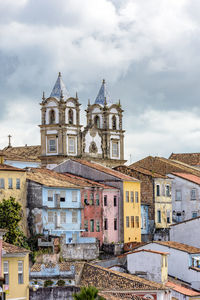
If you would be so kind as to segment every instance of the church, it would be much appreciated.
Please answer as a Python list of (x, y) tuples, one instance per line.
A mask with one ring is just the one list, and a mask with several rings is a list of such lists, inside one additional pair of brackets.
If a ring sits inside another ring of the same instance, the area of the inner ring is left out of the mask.
[(91, 160), (106, 165), (104, 166), (114, 167), (125, 163), (124, 156), (124, 132), (122, 125), (123, 111), (120, 102), (114, 103), (110, 97), (106, 87), (106, 82), (103, 80), (96, 98), (92, 103), (88, 102), (86, 113), (86, 126), (80, 125), (80, 104), (77, 93), (75, 97), (71, 97), (62, 80), (61, 73), (59, 73), (58, 77), (49, 97), (46, 99), (44, 92), (41, 104), (41, 125), (39, 125), (41, 137), (41, 165), (51, 169), (68, 158), (79, 158), (87, 160)]

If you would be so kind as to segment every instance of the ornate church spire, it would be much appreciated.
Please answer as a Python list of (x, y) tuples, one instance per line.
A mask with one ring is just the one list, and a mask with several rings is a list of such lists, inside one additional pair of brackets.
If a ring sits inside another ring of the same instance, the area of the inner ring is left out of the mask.
[(61, 97), (61, 95), (62, 93), (65, 100), (69, 98), (70, 97), (69, 93), (66, 88), (62, 80), (61, 74), (59, 71), (58, 77), (55, 84), (53, 89), (50, 95), (50, 97), (53, 97), (58, 99), (59, 101)]
[(99, 91), (95, 101), (95, 104), (105, 105), (105, 100), (107, 104), (108, 105), (109, 105), (113, 104), (110, 98), (110, 96), (107, 90), (106, 85), (105, 79), (103, 79), (102, 84)]

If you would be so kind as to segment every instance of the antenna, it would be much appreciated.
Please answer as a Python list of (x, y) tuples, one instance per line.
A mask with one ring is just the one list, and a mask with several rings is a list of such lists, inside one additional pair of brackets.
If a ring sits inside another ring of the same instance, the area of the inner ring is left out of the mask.
[(8, 137), (9, 141), (8, 143), (8, 147), (11, 147), (11, 137), (12, 137), (9, 133)]

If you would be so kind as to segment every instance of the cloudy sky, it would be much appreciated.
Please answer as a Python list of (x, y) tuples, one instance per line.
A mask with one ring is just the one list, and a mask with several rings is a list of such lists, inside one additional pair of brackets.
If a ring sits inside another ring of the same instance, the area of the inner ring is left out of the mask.
[(38, 125), (40, 121), (40, 103), (43, 90), (48, 97), (60, 71), (69, 93), (73, 96), (77, 90), (82, 107), (82, 117), (83, 121), (88, 98), (93, 102), (98, 92), (102, 79), (106, 79), (111, 97), (115, 100), (121, 99), (122, 106), (124, 110), (124, 126), (126, 131), (125, 146), (126, 159), (134, 161), (150, 154), (168, 157), (171, 152), (200, 152), (200, 0), (62, 0), (0, 0), (0, 149), (8, 144), (7, 134), (12, 134), (12, 145), (35, 145), (40, 143), (40, 137)]

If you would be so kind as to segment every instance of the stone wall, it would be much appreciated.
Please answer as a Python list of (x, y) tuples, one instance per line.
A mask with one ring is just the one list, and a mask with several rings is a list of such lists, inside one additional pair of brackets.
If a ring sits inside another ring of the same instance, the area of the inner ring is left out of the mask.
[(54, 300), (61, 300), (66, 299), (73, 300), (73, 294), (79, 292), (80, 290), (80, 288), (75, 286), (67, 286), (65, 287), (54, 287), (40, 288), (36, 290), (38, 291), (33, 291), (33, 289), (30, 289), (29, 294), (29, 300), (39, 300), (43, 299)]
[(63, 242), (62, 241), (61, 252), (62, 250), (62, 255), (64, 259), (86, 260), (90, 260), (97, 259), (97, 258), (99, 255), (99, 248), (98, 243), (82, 243), (66, 244)]

